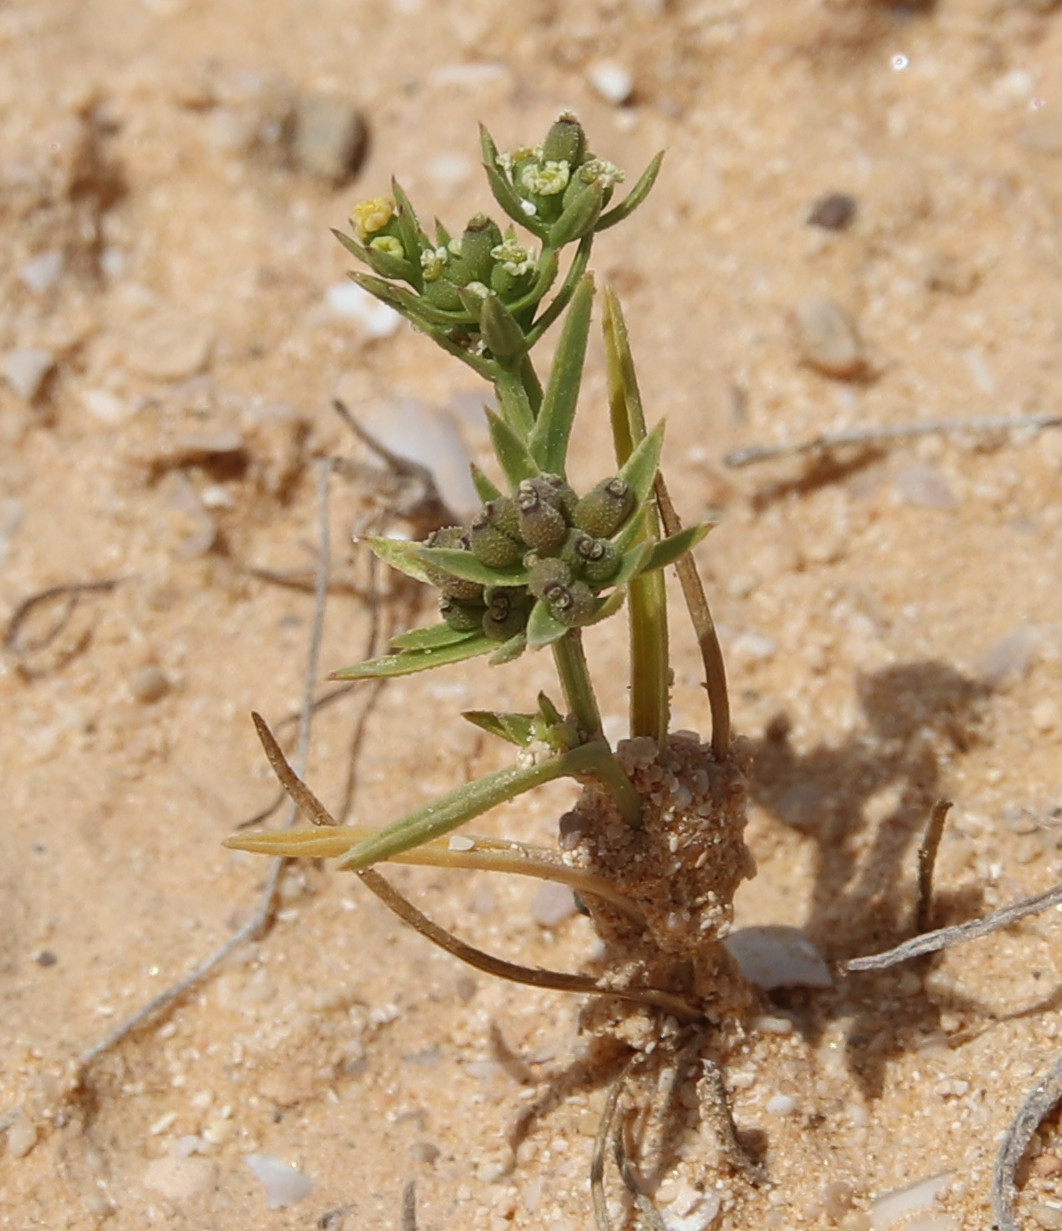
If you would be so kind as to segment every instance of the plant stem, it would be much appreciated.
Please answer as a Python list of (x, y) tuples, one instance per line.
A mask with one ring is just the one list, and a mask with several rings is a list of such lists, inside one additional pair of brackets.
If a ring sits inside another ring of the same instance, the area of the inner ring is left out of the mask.
[[(664, 579), (659, 571), (632, 580), (628, 594), (631, 666), (630, 728), (632, 736), (650, 736), (661, 748), (666, 743), (670, 720), (670, 672), (666, 593)], [(629, 345), (628, 332), (618, 299), (609, 287), (604, 293), (604, 320), (610, 417), (617, 459), (621, 467), (646, 435), (645, 417)], [(645, 537), (658, 540), (660, 536), (659, 516), (653, 508)]]
[(602, 751), (591, 771), (609, 791), (625, 820), (634, 828), (640, 827), (642, 806), (640, 797), (621, 766), (612, 753), (604, 737), (600, 713), (591, 681), (579, 630), (574, 629), (552, 645), (556, 665), (568, 706), (587, 741), (582, 747), (595, 746)]
[(603, 738), (602, 721), (583, 648), (580, 629), (573, 629), (552, 645), (556, 667), (561, 681), (568, 708), (573, 715), (582, 735), (586, 741)]

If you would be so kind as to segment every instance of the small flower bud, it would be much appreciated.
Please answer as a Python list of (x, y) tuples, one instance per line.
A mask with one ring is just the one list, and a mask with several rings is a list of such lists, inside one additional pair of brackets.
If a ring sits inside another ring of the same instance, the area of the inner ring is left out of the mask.
[(462, 632), (473, 632), (482, 628), (487, 608), (481, 603), (473, 603), (463, 602), (450, 597), (443, 597), (440, 603), (440, 611), (444, 620), (451, 629)]
[(601, 481), (577, 503), (574, 518), (574, 524), (596, 538), (609, 538), (617, 531), (633, 510), (635, 499), (634, 494), (627, 482), (618, 475)]
[[(482, 602), (483, 586), (479, 583), (456, 577), (434, 564), (426, 563), (423, 566), (426, 577), (442, 592), (444, 597), (465, 602)], [(424, 544), (429, 547), (469, 550), (469, 542), (465, 528), (458, 526), (442, 527), (432, 533)]]
[(567, 627), (577, 627), (584, 623), (594, 614), (594, 596), (589, 586), (583, 581), (574, 581), (566, 586), (559, 585), (551, 587), (545, 596), (555, 617)]
[(489, 511), (485, 508), (472, 522), (469, 529), (469, 542), (472, 551), (480, 561), (493, 568), (505, 568), (518, 562), (524, 551), (524, 545), (493, 524)]
[(559, 550), (563, 545), (567, 536), (568, 527), (562, 512), (555, 506), (550, 498), (550, 493), (541, 480), (525, 479), (519, 485), (515, 499), (519, 513), (520, 537), (529, 546), (547, 553)]
[(493, 640), (506, 641), (523, 630), (526, 625), (530, 610), (530, 604), (526, 590), (522, 587), (492, 587), (486, 593), (487, 609), (482, 618), (482, 628), (485, 634)]
[(550, 591), (555, 587), (566, 587), (572, 580), (571, 568), (565, 561), (556, 557), (539, 557), (528, 563), (529, 557), (535, 553), (528, 553), (525, 562), (529, 569), (528, 589), (535, 598), (548, 597)]
[(528, 347), (522, 328), (497, 294), (492, 292), (487, 294), (483, 300), (479, 315), (481, 334), (486, 345), (495, 356), (506, 358), (522, 354)]
[(493, 250), (502, 244), (502, 237), (500, 229), (494, 221), (485, 214), (480, 213), (474, 216), (469, 222), (461, 238), (460, 247), (461, 255), (469, 270), (472, 280), (488, 283), (494, 264)]
[(572, 112), (564, 112), (552, 125), (542, 147), (544, 160), (565, 161), (573, 169), (578, 167), (586, 158), (586, 136), (581, 124)]

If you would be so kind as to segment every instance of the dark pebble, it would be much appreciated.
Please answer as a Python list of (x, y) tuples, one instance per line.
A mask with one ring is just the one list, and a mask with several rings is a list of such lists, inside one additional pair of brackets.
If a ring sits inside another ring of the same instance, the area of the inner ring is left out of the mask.
[(823, 229), (837, 231), (848, 229), (854, 219), (857, 211), (857, 202), (852, 196), (842, 193), (831, 193), (818, 198), (813, 205), (807, 219), (807, 225), (817, 226)]

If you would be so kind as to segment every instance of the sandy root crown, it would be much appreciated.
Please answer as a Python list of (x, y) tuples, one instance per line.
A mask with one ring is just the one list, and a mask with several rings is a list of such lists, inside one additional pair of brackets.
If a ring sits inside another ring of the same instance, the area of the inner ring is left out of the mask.
[(561, 844), (566, 861), (609, 881), (631, 904), (642, 920), (588, 894), (585, 905), (606, 948), (597, 965), (604, 981), (618, 988), (642, 985), (677, 993), (717, 1023), (743, 1015), (754, 995), (723, 943), (732, 923), (734, 895), (741, 881), (754, 875), (756, 863), (744, 840), (750, 751), (746, 741), (736, 741), (723, 762), (691, 732), (671, 733), (663, 750), (648, 736), (621, 741), (616, 754), (643, 800), (643, 824), (635, 829), (620, 815), (610, 794), (594, 782), (587, 783), (575, 807), (561, 819)]

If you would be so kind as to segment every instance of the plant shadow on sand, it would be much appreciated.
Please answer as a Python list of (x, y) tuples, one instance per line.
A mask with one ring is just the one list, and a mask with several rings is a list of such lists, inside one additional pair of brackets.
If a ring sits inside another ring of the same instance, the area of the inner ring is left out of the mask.
[[(912, 851), (923, 835), (934, 803), (945, 791), (946, 767), (982, 743), (991, 688), (937, 660), (907, 662), (859, 677), (856, 688), (866, 723), (838, 745), (821, 744), (799, 753), (790, 740), (790, 722), (784, 713), (773, 718), (755, 745), (751, 798), (768, 814), (814, 843), (813, 880), (803, 930), (833, 964), (888, 948), (915, 933), (917, 878)], [(973, 1014), (985, 1021), (998, 1020), (988, 1008), (958, 995), (928, 994), (907, 985), (897, 997), (897, 971), (851, 977), (833, 993), (779, 990), (771, 998), (794, 1012), (797, 1025), (811, 1042), (820, 1037), (827, 1022), (840, 1011), (852, 1016), (846, 1043), (847, 1063), (867, 1097), (881, 1097), (887, 1061), (908, 1048), (910, 1038), (939, 1030), (942, 1011)], [(933, 893), (933, 927), (976, 917), (984, 906), (980, 885), (972, 884)], [(912, 968), (924, 976), (943, 956), (935, 953)]]

